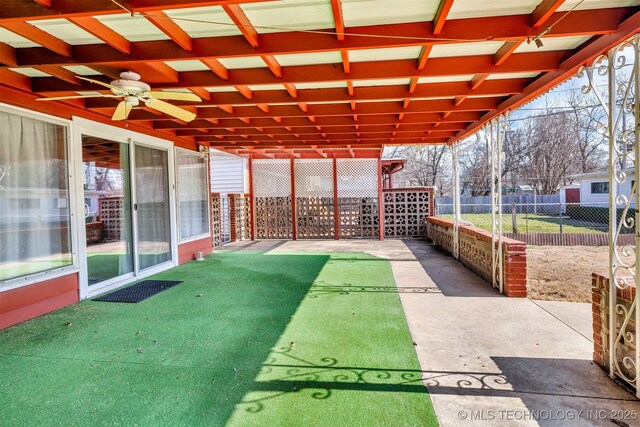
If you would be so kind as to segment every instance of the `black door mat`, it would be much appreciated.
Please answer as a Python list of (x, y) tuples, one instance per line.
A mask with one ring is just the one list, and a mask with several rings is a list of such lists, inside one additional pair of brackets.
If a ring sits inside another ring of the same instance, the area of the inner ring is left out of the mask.
[(130, 303), (137, 303), (168, 289), (182, 283), (182, 281), (162, 280), (145, 280), (116, 291), (93, 299), (93, 301)]

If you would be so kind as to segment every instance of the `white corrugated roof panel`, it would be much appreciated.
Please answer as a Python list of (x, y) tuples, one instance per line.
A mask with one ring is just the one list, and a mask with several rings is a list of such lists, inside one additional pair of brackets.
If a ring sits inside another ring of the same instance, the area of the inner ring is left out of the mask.
[(209, 68), (199, 60), (182, 60), (180, 61), (164, 61), (164, 63), (175, 70), (179, 72), (202, 71), (210, 70)]
[(216, 86), (214, 87), (205, 87), (206, 90), (210, 92), (236, 92), (237, 90), (232, 86)]
[(203, 7), (165, 10), (164, 13), (173, 19), (175, 23), (193, 38), (212, 37), (236, 35), (241, 35), (241, 32), (228, 15), (220, 6), (209, 6)]
[(0, 41), (9, 45), (15, 48), (22, 48), (39, 47), (40, 45), (12, 32), (0, 27)]
[(520, 73), (498, 73), (492, 74), (487, 77), (487, 80), (512, 79), (521, 78), (532, 78), (536, 77), (541, 73), (537, 72), (522, 72)]
[(342, 63), (342, 58), (341, 53), (337, 51), (331, 51), (329, 52), (312, 53), (302, 54), (276, 55), (275, 58), (281, 66), (291, 66), (306, 65), (321, 64)]
[(598, 9), (607, 8), (636, 6), (640, 5), (640, 0), (584, 0), (581, 4), (579, 0), (567, 0), (556, 10), (559, 12), (571, 10), (575, 6), (580, 3), (575, 10)]
[(471, 74), (472, 75), (457, 75), (443, 76), (421, 77), (418, 79), (418, 83), (422, 84), (423, 83), (444, 83), (451, 82), (470, 81), (475, 76)]
[(248, 86), (250, 90), (256, 91), (277, 90), (285, 90), (285, 87), (281, 84), (274, 84), (268, 85), (270, 84), (267, 84), (263, 85), (250, 85)]
[(347, 86), (346, 81), (330, 81), (328, 82), (323, 82), (301, 83), (296, 83), (295, 85), (297, 89), (312, 89), (335, 88), (346, 88)]
[(514, 52), (514, 54), (547, 51), (570, 50), (574, 49), (582, 44), (591, 38), (591, 36), (570, 36), (568, 37), (542, 37), (543, 47), (538, 48), (534, 42), (529, 43), (523, 42)]
[(64, 19), (50, 19), (46, 20), (28, 21), (28, 23), (72, 45), (101, 44), (105, 43), (81, 28)]
[(500, 0), (465, 0), (461, 1), (454, 1), (447, 19), (462, 19), (478, 17), (497, 16), (528, 14), (534, 10), (541, 0), (515, 0), (510, 1)]
[(125, 13), (123, 14), (117, 14), (96, 16), (97, 19), (130, 41), (135, 42), (140, 41), (167, 40), (170, 38), (167, 36), (144, 17), (139, 15), (133, 17), (129, 14)]
[(382, 79), (360, 80), (353, 80), (353, 86), (356, 87), (384, 86), (397, 85), (410, 85), (410, 78), (399, 78), (395, 79)]
[(400, 2), (391, 2), (387, 0), (342, 0), (343, 19), (346, 27), (368, 26), (374, 25), (404, 23), (429, 21), (433, 20), (441, 0), (404, 0)]
[(261, 68), (266, 68), (267, 66), (265, 62), (258, 56), (250, 56), (246, 57), (239, 57), (223, 58), (219, 58), (219, 60), (226, 68), (231, 69)]
[(429, 58), (451, 57), (495, 54), (505, 42), (497, 41), (483, 41), (481, 42), (458, 43), (444, 44), (438, 44), (434, 45), (429, 55)]
[(353, 50), (349, 51), (349, 58), (350, 62), (386, 61), (392, 60), (413, 59), (417, 60), (422, 50), (422, 46), (410, 46), (408, 47), (377, 49), (373, 49)]
[(259, 2), (242, 4), (241, 7), (250, 21), (253, 25), (258, 33), (270, 33), (294, 30), (304, 30), (327, 29), (335, 28), (335, 26), (330, 2), (326, 0), (278, 0), (280, 1)]
[(77, 65), (73, 66), (61, 66), (64, 68), (78, 75), (83, 76), (90, 76), (101, 75), (101, 73), (92, 69), (92, 68), (86, 66), (80, 65)]
[(50, 77), (50, 75), (34, 68), (26, 67), (23, 68), (10, 68), (8, 69), (21, 74), (22, 74), (29, 77)]

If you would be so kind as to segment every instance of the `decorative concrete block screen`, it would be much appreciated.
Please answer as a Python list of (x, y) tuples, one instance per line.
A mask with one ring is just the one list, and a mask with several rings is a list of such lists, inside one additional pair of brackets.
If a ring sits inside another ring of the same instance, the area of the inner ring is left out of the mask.
[(426, 218), (434, 215), (434, 200), (432, 188), (408, 188), (404, 189), (384, 189), (384, 226), (385, 238), (424, 238), (426, 235)]
[(255, 239), (291, 239), (293, 235), (293, 228), (291, 176), (291, 164), (289, 159), (269, 159), (265, 160), (252, 160), (252, 180), (254, 203)]
[(251, 238), (251, 214), (250, 210), (251, 206), (249, 194), (229, 194), (229, 208), (231, 221), (230, 228), (231, 241), (250, 240)]
[[(459, 230), (459, 261), (488, 282), (492, 281), (492, 234), (482, 229), (460, 225)], [(526, 282), (526, 243), (503, 237), (503, 272), (504, 294), (510, 297), (526, 297), (527, 293)], [(427, 220), (427, 237), (434, 243), (448, 252), (453, 254), (453, 222), (430, 216)]]
[(219, 193), (211, 193), (211, 227), (212, 231), (213, 247), (216, 248), (222, 246), (221, 227), (221, 198)]
[(343, 239), (360, 238), (377, 239), (379, 235), (379, 168), (378, 159), (336, 159), (339, 221), (339, 237)]
[(308, 238), (315, 239), (335, 239), (334, 202), (333, 159), (296, 159), (294, 164), (296, 210), (297, 238), (302, 239)]
[(123, 240), (122, 229), (124, 222), (123, 214), (124, 210), (124, 201), (122, 197), (99, 198), (99, 215), (103, 225), (103, 241), (106, 242)]

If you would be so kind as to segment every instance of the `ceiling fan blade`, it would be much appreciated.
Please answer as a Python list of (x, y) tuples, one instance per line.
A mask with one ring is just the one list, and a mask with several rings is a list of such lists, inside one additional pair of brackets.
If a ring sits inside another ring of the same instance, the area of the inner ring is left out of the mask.
[(158, 99), (175, 100), (188, 101), (201, 102), (202, 100), (200, 97), (192, 93), (174, 92), (151, 91), (146, 93), (152, 97)]
[(101, 81), (81, 76), (75, 76), (79, 79), (87, 81), (96, 84), (112, 89), (120, 91), (121, 89), (117, 87), (107, 83), (105, 83)]
[(160, 100), (154, 99), (147, 102), (146, 103), (147, 106), (184, 121), (189, 122), (195, 119), (196, 114), (181, 108)]
[(100, 95), (87, 95), (65, 96), (60, 97), (40, 98), (35, 100), (40, 101), (46, 101), (61, 100), (72, 99), (91, 98), (95, 98), (106, 97), (111, 98), (120, 97), (120, 95), (106, 95), (102, 94)]
[(128, 116), (133, 106), (125, 101), (121, 101), (118, 105), (112, 117), (112, 120), (116, 121), (125, 120)]

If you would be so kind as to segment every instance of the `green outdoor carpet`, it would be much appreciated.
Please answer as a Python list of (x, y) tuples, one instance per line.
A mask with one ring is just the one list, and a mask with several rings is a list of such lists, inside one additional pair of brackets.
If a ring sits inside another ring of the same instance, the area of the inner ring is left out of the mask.
[(437, 425), (428, 394), (422, 384), (420, 370), (388, 262), (367, 255), (302, 253), (274, 255), (245, 251), (221, 252), (155, 276), (152, 279), (183, 280), (182, 284), (137, 304), (117, 304), (86, 301), (0, 332), (0, 425), (80, 425), (385, 426)]

